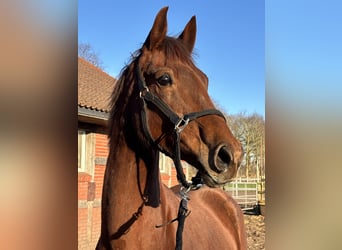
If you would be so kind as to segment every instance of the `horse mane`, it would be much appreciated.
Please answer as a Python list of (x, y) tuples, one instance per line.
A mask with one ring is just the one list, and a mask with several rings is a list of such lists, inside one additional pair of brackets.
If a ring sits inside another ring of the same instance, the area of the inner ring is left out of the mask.
[(118, 79), (113, 89), (110, 102), (109, 127), (108, 132), (108, 136), (110, 140), (110, 145), (114, 144), (113, 143), (114, 139), (119, 138), (119, 134), (123, 132), (123, 128), (125, 124), (125, 119), (124, 112), (128, 103), (130, 97), (132, 93), (135, 81), (133, 71), (134, 62), (139, 56), (142, 50), (138, 50), (131, 55), (131, 61), (127, 64), (124, 67), (121, 71)]
[[(142, 48), (133, 53), (131, 57), (130, 62), (121, 70), (118, 81), (116, 83), (111, 96), (110, 107), (109, 131), (110, 145), (112, 145), (114, 139), (119, 137), (118, 135), (123, 132), (123, 128), (125, 125), (125, 111), (131, 95), (134, 89), (134, 85), (136, 82), (136, 78), (134, 70), (134, 66), (136, 61), (138, 60), (142, 53)], [(193, 54), (189, 51), (187, 47), (182, 40), (172, 37), (167, 36), (157, 49), (164, 51), (165, 55), (165, 66), (169, 60), (176, 60), (181, 61), (186, 64), (193, 66), (194, 65), (193, 58)]]

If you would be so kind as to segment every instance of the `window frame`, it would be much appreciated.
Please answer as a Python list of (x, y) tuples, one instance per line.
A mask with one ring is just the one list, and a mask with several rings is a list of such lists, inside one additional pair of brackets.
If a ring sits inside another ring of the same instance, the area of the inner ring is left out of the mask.
[(85, 173), (92, 175), (94, 171), (95, 159), (95, 146), (94, 133), (81, 129), (78, 129), (78, 172)]

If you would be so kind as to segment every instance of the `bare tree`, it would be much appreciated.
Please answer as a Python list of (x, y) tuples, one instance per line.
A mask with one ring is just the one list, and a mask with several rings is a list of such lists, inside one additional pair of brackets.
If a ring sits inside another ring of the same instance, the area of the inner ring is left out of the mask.
[(241, 165), (240, 175), (244, 175), (250, 177), (261, 177), (265, 175), (265, 165), (264, 161), (265, 149), (264, 143), (265, 127), (265, 122), (263, 117), (255, 113), (250, 115), (246, 115), (245, 113), (240, 113), (236, 115), (231, 115), (227, 117), (228, 122), (231, 129), (233, 133), (242, 144), (245, 153), (243, 161)]
[(93, 47), (88, 43), (79, 43), (78, 46), (78, 56), (79, 56), (96, 66), (101, 69), (104, 70), (103, 60), (102, 62), (101, 58), (100, 60), (99, 53), (95, 51)]

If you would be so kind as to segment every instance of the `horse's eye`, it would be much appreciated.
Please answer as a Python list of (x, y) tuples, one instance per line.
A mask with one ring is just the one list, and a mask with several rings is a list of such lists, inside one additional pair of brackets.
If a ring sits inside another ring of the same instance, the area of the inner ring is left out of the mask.
[(170, 75), (166, 73), (164, 74), (160, 77), (157, 80), (157, 82), (161, 85), (165, 86), (171, 84), (172, 81)]

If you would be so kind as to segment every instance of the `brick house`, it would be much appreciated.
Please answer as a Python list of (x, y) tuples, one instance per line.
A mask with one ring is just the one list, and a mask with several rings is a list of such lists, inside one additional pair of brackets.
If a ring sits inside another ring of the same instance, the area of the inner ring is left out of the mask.
[[(108, 124), (110, 96), (117, 80), (85, 60), (79, 57), (78, 60), (78, 249), (94, 249), (100, 234), (101, 218), (101, 200), (103, 180), (108, 154), (107, 126)], [(176, 173), (172, 160), (164, 155), (160, 156), (160, 169), (162, 181), (168, 186), (172, 186), (178, 184)], [(186, 166), (184, 174), (188, 175), (188, 169)]]

